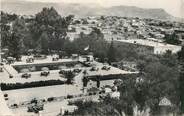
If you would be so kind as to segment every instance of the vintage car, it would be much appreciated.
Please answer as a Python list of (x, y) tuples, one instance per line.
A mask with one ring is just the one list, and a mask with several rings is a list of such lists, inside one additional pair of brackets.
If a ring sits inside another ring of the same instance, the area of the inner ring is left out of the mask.
[(22, 78), (26, 78), (26, 79), (31, 77), (31, 74), (25, 73), (23, 75), (22, 73)]
[(47, 76), (51, 73), (48, 71), (44, 71), (40, 73), (40, 76)]
[(13, 78), (13, 74), (12, 76), (10, 73), (9, 78)]
[(93, 67), (89, 70), (92, 71), (98, 71), (99, 69), (100, 68)]
[(73, 72), (75, 73), (79, 73), (83, 70), (79, 69), (74, 69)]
[(44, 110), (43, 106), (44, 107), (45, 106), (41, 103), (37, 103), (39, 104), (36, 104), (28, 106), (28, 108), (27, 112), (31, 112), (38, 113), (40, 111)]
[(42, 60), (47, 58), (47, 56), (45, 55), (37, 54), (32, 57), (36, 60)]
[(104, 67), (103, 65), (102, 70), (106, 70), (106, 71), (110, 70), (111, 67), (105, 66)]
[(26, 58), (26, 63), (33, 63), (34, 62), (34, 58), (28, 58), (27, 60)]

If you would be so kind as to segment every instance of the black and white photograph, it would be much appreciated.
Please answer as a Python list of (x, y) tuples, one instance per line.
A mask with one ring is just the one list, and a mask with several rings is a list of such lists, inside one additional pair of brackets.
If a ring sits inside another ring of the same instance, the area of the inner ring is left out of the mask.
[(0, 0), (0, 8), (1, 12), (0, 17), (0, 116), (184, 116), (184, 0)]

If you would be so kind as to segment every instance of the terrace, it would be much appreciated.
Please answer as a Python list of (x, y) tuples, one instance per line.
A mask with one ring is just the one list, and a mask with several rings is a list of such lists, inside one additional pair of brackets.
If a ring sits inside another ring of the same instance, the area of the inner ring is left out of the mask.
[[(10, 109), (13, 104), (17, 104), (19, 106), (18, 108), (14, 108), (12, 109), (13, 113), (17, 114), (18, 113), (22, 113), (27, 115), (31, 115), (31, 113), (27, 113), (27, 107), (20, 104), (28, 103), (34, 98), (47, 100), (49, 98), (61, 98), (61, 100), (60, 101), (50, 102), (48, 103), (43, 107), (50, 111), (52, 110), (47, 108), (58, 106), (57, 107), (58, 111), (58, 113), (61, 108), (62, 107), (58, 105), (63, 103), (65, 101), (63, 101), (66, 96), (71, 95), (79, 95), (83, 94), (84, 95), (83, 85), (83, 81), (82, 80), (84, 76), (84, 71), (88, 71), (87, 72), (90, 77), (101, 75), (99, 76), (104, 76), (113, 75), (135, 74), (139, 73), (137, 72), (132, 72), (126, 71), (107, 65), (95, 61), (91, 61), (91, 66), (87, 67), (82, 63), (80, 63), (78, 59), (60, 59), (56, 61), (53, 61), (51, 56), (47, 56), (47, 58), (45, 59), (39, 60), (35, 60), (35, 61), (31, 63), (27, 63), (26, 60), (27, 56), (23, 56), (21, 62), (16, 62), (13, 64), (8, 65), (4, 65), (4, 67), (5, 71), (1, 73), (0, 74), (1, 83), (12, 84), (16, 85), (17, 83), (21, 83), (21, 84), (44, 81), (51, 81), (55, 80), (66, 81), (66, 79), (62, 76), (59, 73), (60, 70), (66, 70), (81, 69), (82, 71), (76, 75), (75, 74), (74, 80), (74, 84), (68, 85), (64, 83), (62, 84), (50, 85), (38, 86), (33, 87), (35, 88), (28, 87), (30, 86), (21, 89), (21, 88), (9, 90), (3, 90), (3, 95), (7, 94), (6, 101)], [(100, 87), (103, 87), (107, 85), (113, 86), (114, 80), (117, 80), (113, 77), (115, 76), (111, 76), (114, 78), (108, 78), (101, 81), (101, 83)], [(48, 68), (50, 72), (48, 76), (41, 77), (40, 73), (42, 72), (42, 68), (44, 68), (44, 66)], [(31, 74), (31, 78), (21, 78), (21, 75), (25, 73), (22, 71), (26, 69), (28, 68), (27, 73)], [(96, 87), (96, 81), (92, 81), (88, 84), (87, 88)], [(11, 73), (14, 77), (12, 78), (8, 78)], [(30, 70), (30, 67), (34, 67), (35, 70)], [(93, 66), (94, 68), (99, 70), (92, 70)], [(67, 109), (68, 107), (66, 103), (65, 103), (64, 103)], [(46, 113), (45, 110), (42, 112)]]

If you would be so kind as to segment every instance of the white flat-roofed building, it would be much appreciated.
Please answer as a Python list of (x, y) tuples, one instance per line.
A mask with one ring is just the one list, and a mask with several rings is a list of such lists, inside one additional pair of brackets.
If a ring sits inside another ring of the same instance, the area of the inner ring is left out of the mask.
[(149, 40), (139, 39), (131, 39), (127, 40), (116, 40), (114, 41), (121, 42), (131, 44), (143, 46), (146, 46), (153, 47), (153, 50), (154, 54), (162, 54), (166, 52), (168, 50), (172, 51), (172, 53), (176, 53), (181, 50), (182, 47), (181, 46), (173, 45), (165, 43), (157, 42)]

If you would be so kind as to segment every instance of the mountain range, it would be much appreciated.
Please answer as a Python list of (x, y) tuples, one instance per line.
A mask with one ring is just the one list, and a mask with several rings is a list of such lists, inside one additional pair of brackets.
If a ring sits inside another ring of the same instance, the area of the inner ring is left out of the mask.
[(79, 17), (94, 16), (104, 15), (113, 16), (130, 17), (149, 18), (156, 19), (167, 20), (176, 19), (176, 18), (167, 13), (165, 10), (161, 9), (146, 9), (140, 8), (133, 6), (120, 6), (104, 7), (100, 6), (97, 4), (81, 4), (57, 3), (52, 3), (34, 2), (22, 1), (18, 0), (10, 1), (5, 1), (5, 0), (1, 2), (1, 10), (5, 11), (6, 12), (14, 13), (24, 15), (33, 15), (39, 12), (44, 7), (49, 7), (53, 6), (60, 14), (66, 16), (64, 15), (74, 14), (74, 15)]

